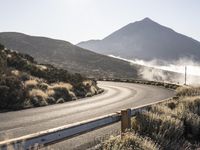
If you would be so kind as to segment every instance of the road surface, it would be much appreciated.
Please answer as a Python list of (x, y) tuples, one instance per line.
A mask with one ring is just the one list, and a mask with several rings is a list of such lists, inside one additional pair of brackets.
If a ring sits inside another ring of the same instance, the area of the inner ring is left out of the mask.
[(88, 98), (86, 98), (75, 101), (62, 104), (50, 105), (51, 106), (42, 107), (10, 112), (0, 113), (0, 141), (29, 134), (48, 129), (64, 125), (81, 121), (104, 115), (118, 111), (122, 109), (135, 107), (138, 106), (154, 102), (171, 97), (175, 94), (173, 91), (158, 87), (128, 83), (108, 82), (98, 82), (99, 87), (105, 89), (105, 93)]

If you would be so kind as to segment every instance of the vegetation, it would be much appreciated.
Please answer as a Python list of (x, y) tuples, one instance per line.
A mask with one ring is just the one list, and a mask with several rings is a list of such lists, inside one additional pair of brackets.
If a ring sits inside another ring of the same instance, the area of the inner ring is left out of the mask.
[(106, 78), (100, 78), (97, 80), (106, 81), (121, 82), (131, 83), (142, 84), (149, 85), (158, 86), (170, 89), (174, 89), (174, 90), (178, 88), (179, 86), (179, 85), (171, 83), (164, 82), (154, 81), (143, 80), (127, 79), (122, 79)]
[(3, 50), (4, 49), (4, 45), (0, 44), (0, 50)]
[(143, 150), (150, 149), (176, 150), (183, 149), (196, 149), (200, 147), (200, 88), (196, 87), (179, 87), (177, 90), (177, 97), (165, 102), (159, 104), (153, 105), (147, 108), (147, 111), (138, 113), (135, 117), (132, 118), (132, 127), (131, 131), (127, 131), (124, 138), (119, 137), (112, 137), (101, 145), (100, 149), (110, 150), (113, 149), (118, 149), (123, 150), (127, 149), (132, 150), (139, 149)]
[[(4, 45), (0, 45), (0, 110), (6, 110), (10, 109), (14, 110), (19, 109), (42, 106), (70, 101), (73, 100), (91, 95), (91, 96), (102, 92), (102, 90), (98, 88), (95, 81), (89, 80), (85, 77), (79, 74), (72, 74), (67, 71), (63, 69), (56, 68), (51, 65), (43, 64), (38, 64), (34, 59), (34, 58), (28, 55), (19, 53), (8, 49), (4, 49)], [(91, 84), (84, 84), (88, 82)]]

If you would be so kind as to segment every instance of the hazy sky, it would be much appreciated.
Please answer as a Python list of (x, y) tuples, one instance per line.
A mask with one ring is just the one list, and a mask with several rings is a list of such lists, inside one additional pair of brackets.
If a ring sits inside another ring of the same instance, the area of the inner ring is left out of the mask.
[(101, 39), (118, 29), (129, 23), (148, 17), (161, 24), (172, 28), (178, 32), (185, 34), (200, 41), (200, 0), (0, 0), (0, 32), (9, 31), (23, 32), (24, 33), (33, 35), (44, 36), (66, 40), (75, 44), (81, 41), (92, 39)]

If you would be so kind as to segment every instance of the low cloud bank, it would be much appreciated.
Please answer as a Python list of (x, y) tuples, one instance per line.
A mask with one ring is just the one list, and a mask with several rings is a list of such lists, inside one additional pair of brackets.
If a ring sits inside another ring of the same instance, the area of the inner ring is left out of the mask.
[[(200, 84), (200, 63), (196, 62), (191, 59), (183, 58), (169, 63), (169, 62), (157, 60), (147, 61), (136, 59), (133, 60), (121, 58), (122, 57), (118, 56), (109, 55), (109, 56), (129, 62), (132, 64), (136, 64), (144, 66), (147, 66), (145, 67), (141, 67), (141, 70), (140, 68), (139, 73), (142, 77), (143, 78), (147, 80), (152, 80), (170, 82), (184, 84), (185, 80), (184, 76), (185, 72), (185, 66), (187, 66), (187, 84)], [(178, 73), (180, 74), (175, 74), (173, 75), (167, 71), (174, 72)]]

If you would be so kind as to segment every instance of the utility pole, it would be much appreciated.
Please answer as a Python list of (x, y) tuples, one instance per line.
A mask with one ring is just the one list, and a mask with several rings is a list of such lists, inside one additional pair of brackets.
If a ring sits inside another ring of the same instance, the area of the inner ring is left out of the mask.
[(185, 84), (184, 85), (188, 84), (187, 83), (187, 66), (185, 66)]

